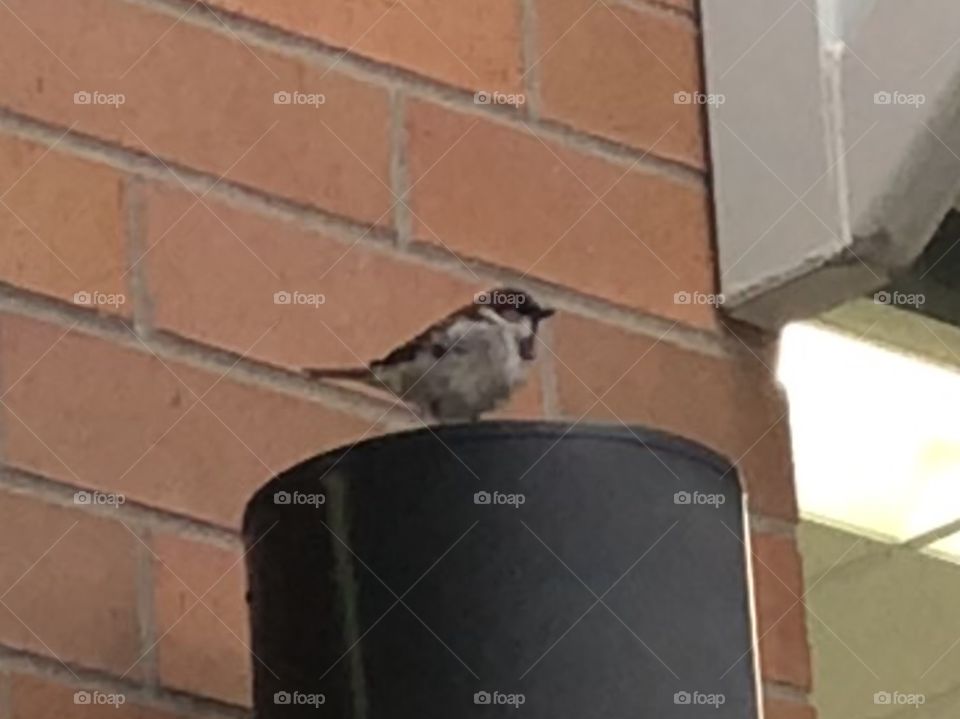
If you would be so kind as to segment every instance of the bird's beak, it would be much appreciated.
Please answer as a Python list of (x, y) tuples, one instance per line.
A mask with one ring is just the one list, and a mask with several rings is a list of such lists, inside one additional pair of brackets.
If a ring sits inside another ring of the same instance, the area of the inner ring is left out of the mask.
[(538, 319), (545, 319), (550, 317), (555, 314), (555, 310), (548, 308), (541, 308), (538, 313)]

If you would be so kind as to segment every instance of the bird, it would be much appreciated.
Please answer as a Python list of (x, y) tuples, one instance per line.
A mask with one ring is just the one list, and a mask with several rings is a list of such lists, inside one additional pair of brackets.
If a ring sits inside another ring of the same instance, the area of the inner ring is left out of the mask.
[(526, 291), (508, 287), (500, 287), (475, 294), (472, 303), (458, 309), (432, 325), (382, 358), (357, 368), (308, 368), (301, 371), (310, 380), (349, 380), (386, 390), (408, 405), (425, 422), (453, 423), (478, 421), (483, 414), (499, 407), (526, 381), (529, 369), (536, 359), (537, 334), (541, 322), (554, 314), (555, 310), (543, 307)]

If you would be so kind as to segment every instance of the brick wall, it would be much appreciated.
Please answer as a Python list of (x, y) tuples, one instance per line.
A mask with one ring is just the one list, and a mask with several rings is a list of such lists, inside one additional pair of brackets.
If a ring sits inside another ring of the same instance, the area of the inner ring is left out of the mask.
[[(674, 93), (699, 89), (699, 27), (692, 0), (212, 0), (205, 5), (176, 0), (6, 0), (0, 6), (0, 516), (0, 718), (247, 717), (249, 670), (238, 519), (247, 496), (271, 474), (317, 451), (410, 425), (407, 414), (369, 393), (305, 383), (292, 370), (304, 364), (340, 364), (377, 356), (487, 285), (521, 283), (562, 311), (548, 329), (537, 377), (504, 414), (648, 424), (699, 439), (737, 461), (749, 490), (767, 716), (806, 719), (810, 676), (793, 524), (796, 517), (784, 399), (768, 371), (776, 348), (771, 338), (731, 330), (709, 304), (676, 302), (675, 293), (716, 292), (703, 119), (697, 106), (674, 103)], [(77, 690), (124, 694), (122, 710), (77, 706)], [(324, 294), (320, 307), (274, 304), (279, 290)], [(76, 503), (77, 489), (124, 495), (121, 507)], [(520, 108), (474, 102), (477, 90), (526, 96)], [(323, 105), (275, 105), (276, 92), (324, 95)]]

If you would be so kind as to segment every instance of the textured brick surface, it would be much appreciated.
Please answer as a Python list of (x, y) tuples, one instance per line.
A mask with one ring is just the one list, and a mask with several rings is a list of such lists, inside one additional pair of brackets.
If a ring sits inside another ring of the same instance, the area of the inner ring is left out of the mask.
[[(363, 242), (352, 245), (247, 212), (210, 202), (211, 210), (194, 205), (189, 194), (157, 188), (147, 193), (147, 242), (154, 247), (146, 261), (157, 326), (197, 340), (245, 353), (252, 345), (251, 356), (291, 367), (355, 364), (382, 356), (398, 343), (417, 333), (436, 318), (470, 301), (483, 284), (465, 282), (414, 262), (400, 260)], [(275, 292), (323, 295), (323, 303), (311, 304), (275, 304)], [(165, 229), (180, 217), (175, 233)], [(257, 344), (257, 339), (272, 326), (272, 331)]]
[(410, 166), (417, 237), (427, 242), (577, 289), (610, 301), (706, 327), (714, 324), (712, 308), (703, 304), (675, 304), (677, 291), (713, 293), (713, 255), (710, 243), (706, 192), (638, 168), (632, 170), (543, 141), (526, 131), (511, 129), (487, 120), (423, 103), (413, 103), (409, 110)]
[[(156, 187), (147, 193), (147, 243), (154, 246), (146, 261), (154, 302), (154, 317), (157, 327), (210, 344), (245, 353), (273, 364), (293, 367), (356, 365), (384, 356), (391, 348), (417, 334), (435, 319), (471, 301), (474, 293), (486, 285), (457, 278), (359, 243), (352, 245), (218, 204), (192, 207), (188, 193)], [(507, 407), (507, 416), (541, 416), (538, 373), (534, 373), (530, 386)], [(323, 295), (323, 304), (277, 304), (273, 296), (278, 292)], [(164, 228), (181, 217), (176, 233), (165, 233)], [(257, 339), (272, 326), (271, 332), (258, 343)]]
[[(121, 692), (106, 691), (81, 685), (67, 686), (45, 679), (23, 675), (15, 674), (10, 677), (11, 687), (10, 699), (11, 709), (10, 719), (187, 719), (187, 715), (170, 713), (138, 705), (133, 698)], [(91, 696), (91, 702), (87, 704), (76, 703), (74, 694), (79, 691)], [(117, 705), (92, 702), (106, 700), (121, 702)], [(122, 694), (122, 699), (112, 699), (115, 694)], [(93, 698), (93, 692), (97, 692), (99, 696)]]
[(585, 415), (586, 420), (624, 420), (674, 432), (706, 444), (736, 463), (749, 492), (750, 508), (762, 514), (790, 519), (796, 516), (791, 467), (784, 459), (790, 449), (785, 405), (766, 369), (753, 359), (735, 360), (714, 358), (661, 341), (574, 316), (562, 316), (556, 322), (553, 352), (558, 356), (559, 400), (562, 412), (575, 418)]
[(699, 73), (699, 37), (689, 22), (663, 13), (583, 0), (537, 0), (538, 15), (541, 19), (539, 46), (548, 50), (540, 63), (543, 115), (656, 155), (702, 168), (705, 161), (702, 106), (675, 100), (677, 92), (691, 96), (703, 85)]
[(139, 654), (139, 626), (136, 614), (136, 540), (121, 524), (77, 510), (55, 506), (39, 500), (0, 490), (0, 620), (0, 640), (3, 644), (92, 668), (107, 670), (119, 674), (131, 669)]
[(695, 12), (696, 8), (696, 4), (695, 0), (661, 0), (664, 4), (689, 12)]
[[(391, 196), (384, 184), (388, 177), (388, 125), (386, 92), (355, 80), (262, 50), (253, 51), (236, 40), (127, 3), (110, 0), (12, 0), (4, 4), (24, 22), (6, 21), (0, 52), (0, 95), (8, 107), (81, 131), (282, 195), (372, 222), (390, 207)], [(284, 91), (326, 95), (322, 107), (274, 105), (274, 93)], [(125, 105), (74, 105), (77, 91), (125, 94)], [(380, 221), (389, 225), (389, 215)]]
[[(4, 454), (13, 465), (68, 482), (123, 494), (144, 503), (237, 528), (244, 503), (256, 488), (273, 474), (314, 453), (351, 441), (368, 429), (371, 423), (326, 409), (317, 403), (238, 383), (229, 376), (162, 362), (144, 351), (136, 351), (76, 332), (57, 342), (63, 329), (21, 318), (0, 317), (4, 337), (17, 337), (16, 343), (4, 342), (0, 354), (8, 382), (24, 376), (6, 395)], [(204, 404), (197, 404), (192, 392), (204, 397)]]
[(470, 88), (509, 91), (519, 87), (521, 70), (520, 5), (514, 0), (490, 0), (480, 3), (470, 0), (409, 0), (399, 3), (388, 0), (329, 0), (320, 6), (310, 0), (216, 0), (212, 4), (256, 18), (294, 33), (316, 38), (322, 42), (429, 76), (445, 82)]
[(152, 541), (155, 594), (156, 630), (159, 641), (156, 648), (161, 683), (169, 687), (237, 704), (250, 704), (249, 636), (245, 596), (244, 564), (241, 553), (170, 535), (158, 535)]
[(796, 545), (792, 538), (754, 533), (752, 550), (754, 554), (754, 574), (757, 592), (758, 628), (760, 636), (761, 671), (766, 679), (792, 684), (808, 690), (812, 686), (803, 603), (797, 600), (803, 596), (802, 568)]
[[(211, 540), (207, 522), (236, 530), (246, 500), (269, 476), (307, 457), (385, 430), (359, 408), (366, 390), (338, 393), (344, 405), (275, 381), (277, 368), (354, 364), (379, 357), (487, 286), (543, 280), (568, 308), (589, 305), (597, 320), (566, 312), (552, 320), (547, 344), (555, 354), (500, 416), (536, 418), (547, 415), (647, 425), (699, 440), (737, 462), (756, 514), (796, 520), (786, 406), (771, 373), (775, 343), (744, 333), (742, 353), (708, 302), (717, 285), (702, 106), (675, 101), (675, 94), (702, 91), (695, 0), (225, 0), (191, 4), (167, 0), (0, 0), (0, 200), (0, 304), (0, 460), (40, 477), (17, 476), (18, 496), (0, 496), (0, 600), (0, 647), (33, 653), (0, 679), (0, 713), (16, 718), (182, 719), (130, 700), (121, 708), (74, 705), (75, 682), (57, 683), (56, 658), (120, 677), (165, 706), (185, 706), (184, 694), (206, 699), (203, 716), (233, 715), (216, 705), (248, 706), (250, 670), (241, 554)], [(811, 679), (802, 607), (791, 607), (802, 588), (794, 542), (779, 536), (756, 535), (757, 592), (765, 679), (806, 689)], [(72, 299), (77, 291), (128, 295), (120, 310), (163, 357), (155, 357), (116, 321), (34, 298)], [(130, 503), (109, 515), (50, 504), (51, 482), (125, 494)], [(221, 184), (200, 201), (168, 175), (163, 162), (256, 190), (258, 200)], [(476, 90), (537, 93), (539, 114), (475, 107), (469, 95)], [(315, 209), (347, 219), (341, 226), (378, 225), (376, 239), (319, 229)], [(774, 719), (813, 719), (812, 708), (769, 698), (766, 714)], [(662, 340), (626, 329), (653, 317), (683, 325)], [(412, 212), (395, 211), (392, 191), (407, 185)], [(276, 303), (275, 293), (315, 294), (317, 303)], [(437, 258), (444, 248), (485, 269), (475, 278), (456, 258)], [(242, 371), (226, 372), (221, 351), (246, 358)], [(152, 560), (120, 520), (146, 539), (159, 558)], [(315, 104), (276, 103), (296, 91)]]
[[(126, 265), (122, 211), (123, 179), (121, 174), (102, 165), (77, 159), (57, 150), (0, 134), (0, 233), (3, 249), (0, 253), (0, 281), (71, 302), (77, 292), (101, 293), (96, 296), (127, 294), (127, 283), (123, 275)], [(130, 302), (97, 305), (101, 311), (128, 314), (132, 311)]]

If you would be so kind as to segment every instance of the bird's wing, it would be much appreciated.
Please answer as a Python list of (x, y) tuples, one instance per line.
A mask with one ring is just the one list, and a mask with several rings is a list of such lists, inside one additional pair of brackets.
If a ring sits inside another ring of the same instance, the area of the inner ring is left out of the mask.
[(416, 360), (425, 353), (429, 354), (438, 359), (455, 346), (463, 334), (454, 330), (462, 321), (480, 319), (473, 305), (468, 305), (453, 312), (439, 322), (433, 325), (405, 343), (396, 348), (384, 358), (371, 363), (371, 367), (399, 364)]

